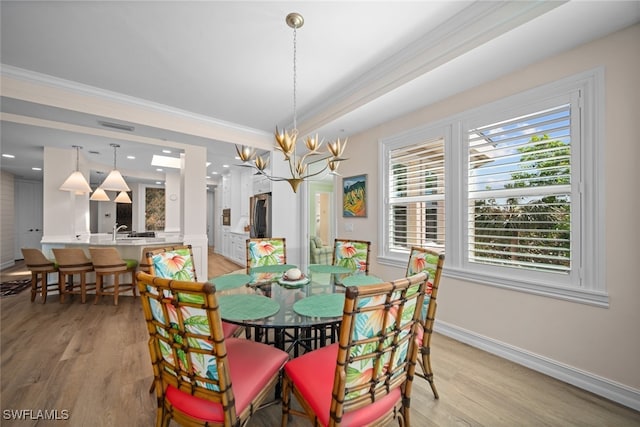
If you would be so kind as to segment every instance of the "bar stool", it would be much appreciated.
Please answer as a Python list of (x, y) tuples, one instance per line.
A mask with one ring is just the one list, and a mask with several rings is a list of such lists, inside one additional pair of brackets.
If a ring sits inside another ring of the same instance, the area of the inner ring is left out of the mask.
[(48, 274), (58, 272), (58, 266), (54, 261), (50, 260), (43, 254), (41, 250), (33, 248), (22, 248), (21, 250), (25, 261), (26, 267), (30, 270), (32, 275), (31, 288), (31, 302), (34, 302), (36, 295), (40, 290), (43, 304), (46, 303), (48, 288), (51, 287), (55, 287), (59, 289), (59, 283), (48, 283)]
[[(51, 251), (53, 251), (58, 267), (59, 278), (58, 278), (60, 293), (60, 302), (63, 303), (67, 294), (80, 294), (83, 305), (86, 301), (86, 291), (95, 289), (95, 283), (87, 283), (87, 273), (94, 271), (92, 263), (83, 250), (79, 248), (56, 248)], [(74, 289), (74, 277), (77, 273), (80, 277), (80, 290)], [(69, 283), (66, 283), (67, 276), (69, 276)]]
[[(121, 291), (131, 290), (135, 299), (136, 295), (136, 281), (135, 274), (138, 264), (137, 260), (127, 259), (122, 259), (117, 249), (113, 247), (106, 247), (102, 248), (92, 247), (89, 250), (96, 275), (96, 295), (94, 304), (97, 304), (100, 298), (104, 295), (114, 295), (114, 305), (118, 305), (118, 299)], [(130, 283), (120, 283), (120, 275), (125, 273), (131, 273), (132, 278)], [(113, 276), (113, 285), (104, 286), (104, 282), (104, 276)]]

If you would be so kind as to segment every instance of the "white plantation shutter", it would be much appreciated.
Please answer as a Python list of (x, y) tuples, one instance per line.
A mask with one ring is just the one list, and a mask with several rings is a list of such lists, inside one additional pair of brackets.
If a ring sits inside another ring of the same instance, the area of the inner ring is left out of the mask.
[(410, 246), (435, 246), (446, 252), (445, 276), (477, 283), (602, 306), (608, 305), (604, 270), (605, 248), (605, 213), (603, 143), (604, 110), (604, 70), (599, 68), (544, 85), (386, 137), (380, 141), (380, 166), (383, 170), (380, 182), (384, 197), (381, 202), (380, 241), (378, 263), (399, 268), (405, 267)]
[(551, 272), (568, 273), (571, 269), (571, 106), (567, 104), (468, 130), (468, 220), (469, 262), (507, 266)]
[(401, 250), (408, 249), (412, 246), (422, 246), (436, 244), (444, 244), (445, 234), (445, 213), (444, 192), (445, 188), (444, 171), (444, 139), (440, 138), (433, 140), (404, 146), (390, 151), (388, 159), (389, 199), (387, 220), (388, 240), (391, 250)]

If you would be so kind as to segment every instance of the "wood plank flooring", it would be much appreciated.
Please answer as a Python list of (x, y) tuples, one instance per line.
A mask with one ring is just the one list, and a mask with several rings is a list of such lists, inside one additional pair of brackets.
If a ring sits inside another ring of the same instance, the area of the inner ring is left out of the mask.
[[(47, 304), (30, 303), (28, 290), (18, 295), (2, 298), (0, 302), (0, 409), (2, 426), (132, 426), (153, 426), (155, 418), (155, 395), (147, 393), (152, 377), (147, 346), (147, 333), (138, 300), (123, 296), (117, 308), (107, 297), (98, 305), (79, 303), (78, 297), (62, 306), (54, 295)], [(433, 337), (432, 358), (440, 400), (434, 400), (427, 382), (419, 378), (414, 381), (411, 422), (415, 426), (640, 426), (640, 413), (479, 350), (437, 334)], [(31, 410), (35, 418), (40, 410), (57, 410), (60, 417), (68, 413), (68, 419), (55, 421), (6, 419), (10, 410)], [(280, 406), (276, 405), (262, 410), (249, 421), (249, 426), (273, 427), (280, 424)], [(211, 254), (209, 260), (210, 277), (242, 268), (224, 258)], [(293, 427), (309, 425), (295, 417), (289, 425)]]

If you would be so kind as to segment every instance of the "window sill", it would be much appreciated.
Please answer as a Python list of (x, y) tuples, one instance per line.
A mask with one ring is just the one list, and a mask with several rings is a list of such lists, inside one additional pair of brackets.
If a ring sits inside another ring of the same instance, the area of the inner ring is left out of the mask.
[[(609, 299), (608, 294), (604, 292), (573, 288), (559, 286), (555, 286), (538, 282), (529, 282), (522, 280), (466, 271), (459, 269), (447, 267), (446, 262), (443, 272), (443, 277), (452, 278), (504, 289), (573, 302), (605, 308), (609, 308)], [(401, 260), (393, 258), (379, 257), (377, 260), (379, 264), (406, 269), (406, 259)]]

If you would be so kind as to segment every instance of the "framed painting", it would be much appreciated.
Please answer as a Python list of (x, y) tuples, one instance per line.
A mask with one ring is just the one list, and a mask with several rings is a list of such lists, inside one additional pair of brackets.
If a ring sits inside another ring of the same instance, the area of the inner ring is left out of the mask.
[(343, 178), (343, 217), (366, 217), (367, 213), (366, 209), (367, 205), (367, 174)]

